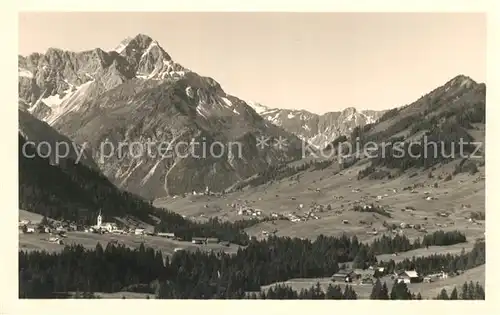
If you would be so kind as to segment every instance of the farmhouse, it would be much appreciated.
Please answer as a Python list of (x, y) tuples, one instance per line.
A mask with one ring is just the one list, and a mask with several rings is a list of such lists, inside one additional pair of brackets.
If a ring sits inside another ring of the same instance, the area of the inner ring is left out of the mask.
[(356, 269), (355, 268), (354, 273), (358, 279), (364, 279), (371, 278), (373, 277), (375, 273), (374, 270), (370, 269), (362, 270), (364, 269)]
[(370, 270), (374, 270), (376, 272), (383, 273), (385, 271), (385, 267), (377, 266), (369, 266), (368, 270), (369, 269)]
[[(431, 280), (428, 282), (434, 281), (432, 280), (444, 279), (448, 278), (448, 273), (441, 271), (441, 272), (434, 274), (430, 274), (425, 277), (428, 278)], [(425, 278), (424, 277), (424, 282), (425, 280)]]
[(207, 244), (217, 244), (219, 241), (219, 239), (217, 238), (207, 238), (206, 241)]
[(416, 271), (412, 270), (413, 271), (402, 271), (397, 273), (397, 279), (398, 283), (402, 282), (407, 283), (415, 283), (420, 282), (421, 279)]
[(373, 285), (374, 283), (373, 278), (364, 278), (361, 280), (361, 284), (369, 284)]
[(206, 238), (198, 237), (192, 237), (192, 244), (202, 244), (206, 243)]
[(358, 278), (358, 276), (354, 271), (350, 270), (340, 270), (332, 276), (332, 280), (334, 281), (338, 281), (351, 282), (356, 279)]
[(117, 224), (115, 223), (106, 222), (100, 226), (100, 228), (105, 230), (109, 232), (112, 232), (118, 229)]
[(160, 232), (156, 234), (161, 237), (165, 237), (171, 239), (175, 238), (175, 233)]
[(20, 226), (25, 225), (31, 224), (31, 221), (30, 220), (22, 219), (24, 220), (20, 220), (19, 223)]
[(145, 231), (143, 228), (137, 228), (134, 230), (134, 234), (137, 235), (143, 235)]

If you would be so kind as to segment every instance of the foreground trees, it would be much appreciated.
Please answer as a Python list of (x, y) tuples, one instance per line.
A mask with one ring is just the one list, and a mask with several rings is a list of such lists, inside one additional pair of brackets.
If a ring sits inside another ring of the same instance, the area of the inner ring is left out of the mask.
[[(166, 298), (243, 298), (247, 292), (259, 292), (262, 286), (295, 278), (312, 278), (329, 277), (339, 270), (339, 265), (351, 261), (363, 268), (370, 264), (385, 265), (387, 270), (394, 270), (400, 267), (412, 267), (423, 273), (445, 266), (458, 266), (461, 261), (464, 267), (472, 267), (485, 262), (484, 243), (477, 243), (471, 253), (459, 255), (437, 255), (398, 262), (379, 263), (375, 260), (373, 245), (362, 244), (356, 238), (319, 236), (315, 242), (295, 238), (271, 237), (265, 240), (259, 241), (252, 239), (246, 248), (240, 248), (233, 256), (222, 252), (183, 251), (174, 253), (171, 257), (165, 257), (160, 251), (156, 251), (141, 244), (139, 248), (132, 249), (119, 245), (108, 244), (104, 249), (99, 243), (94, 250), (88, 250), (79, 245), (66, 246), (61, 252), (56, 253), (19, 251), (19, 296), (37, 298), (50, 297), (56, 292), (109, 292), (128, 291), (154, 294)], [(385, 284), (376, 283), (371, 296), (375, 299), (407, 299), (409, 294), (403, 286), (394, 286), (390, 293)], [(344, 299), (356, 299), (357, 295), (352, 288), (346, 288), (341, 292)], [(339, 297), (338, 288), (326, 288), (325, 296), (334, 298)], [(310, 293), (308, 296), (322, 296), (317, 289), (317, 295)], [(398, 246), (393, 244), (386, 248), (392, 249)], [(284, 297), (293, 293), (283, 293)]]

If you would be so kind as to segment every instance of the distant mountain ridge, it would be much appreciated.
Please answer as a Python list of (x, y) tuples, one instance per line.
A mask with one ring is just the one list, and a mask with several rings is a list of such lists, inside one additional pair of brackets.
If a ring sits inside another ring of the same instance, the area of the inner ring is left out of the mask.
[(249, 105), (253, 107), (255, 111), (265, 119), (293, 134), (297, 136), (301, 139), (319, 148), (323, 148), (341, 135), (348, 135), (357, 126), (362, 126), (376, 122), (377, 119), (384, 114), (385, 110), (380, 111), (370, 110), (362, 110), (360, 111), (353, 107), (349, 107), (337, 112), (328, 112), (324, 114), (317, 114), (304, 110), (299, 110), (270, 108), (257, 102), (249, 102)]

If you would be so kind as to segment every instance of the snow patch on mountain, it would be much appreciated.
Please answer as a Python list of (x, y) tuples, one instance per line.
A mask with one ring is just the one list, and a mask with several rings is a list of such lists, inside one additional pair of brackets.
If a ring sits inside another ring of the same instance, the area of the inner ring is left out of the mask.
[(77, 111), (82, 104), (81, 100), (85, 97), (86, 92), (94, 81), (89, 81), (79, 86), (72, 92), (68, 92), (65, 96), (61, 98), (57, 95), (57, 97), (50, 97), (41, 100), (51, 108), (51, 112), (49, 116), (44, 118), (47, 123), (52, 124), (60, 117), (64, 114), (71, 112)]
[(18, 75), (21, 77), (25, 77), (31, 79), (34, 77), (32, 72), (28, 70), (23, 68), (19, 68), (18, 71)]
[(163, 160), (164, 159), (159, 159), (161, 160), (158, 160), (146, 175), (141, 181), (140, 185), (143, 186), (147, 183), (147, 182), (154, 174), (156, 170), (159, 165)]
[(114, 50), (115, 51), (119, 54), (121, 54), (122, 53), (133, 38), (132, 37), (128, 37), (122, 41)]
[(249, 102), (246, 102), (249, 106), (253, 108), (256, 113), (259, 114), (269, 111), (269, 108), (259, 103), (251, 101), (247, 101)]
[(150, 52), (153, 47), (158, 47), (159, 45), (154, 39), (149, 45), (148, 47), (143, 53), (141, 57), (141, 59), (147, 56)]
[(131, 163), (128, 169), (127, 170), (122, 176), (124, 176), (123, 180), (121, 181), (120, 186), (124, 185), (130, 177), (132, 174), (138, 167), (142, 165), (143, 161), (144, 160), (134, 160), (135, 163)]
[(232, 107), (233, 105), (231, 101), (227, 98), (225, 97), (221, 97), (222, 101), (229, 107)]

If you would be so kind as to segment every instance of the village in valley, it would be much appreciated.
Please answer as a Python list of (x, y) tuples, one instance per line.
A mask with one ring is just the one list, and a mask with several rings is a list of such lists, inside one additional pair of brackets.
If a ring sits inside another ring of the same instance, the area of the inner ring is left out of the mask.
[[(171, 232), (163, 232), (155, 231), (154, 227), (137, 221), (130, 218), (126, 220), (117, 220), (115, 217), (113, 222), (108, 222), (104, 221), (103, 213), (99, 212), (95, 224), (89, 226), (75, 222), (59, 221), (50, 219), (22, 210), (19, 217), (31, 217), (32, 219), (19, 219), (20, 247), (26, 250), (36, 250), (41, 249), (58, 250), (58, 248), (49, 244), (60, 245), (62, 249), (66, 245), (85, 243), (85, 240), (90, 241), (86, 245), (90, 248), (94, 247), (99, 242), (103, 244), (127, 245), (133, 247), (143, 244), (156, 246), (160, 249), (164, 250), (166, 254), (184, 250), (192, 250), (197, 248), (193, 245), (207, 245), (207, 250), (227, 250), (230, 246), (229, 242), (212, 237), (199, 237), (193, 236), (189, 242)], [(152, 244), (148, 241), (154, 241)]]
[[(486, 253), (485, 147), (486, 85), (462, 73), (466, 70), (484, 82), (484, 73), (464, 67), (466, 55), (447, 59), (458, 64), (442, 68), (442, 57), (462, 51), (462, 42), (438, 47), (450, 33), (443, 28), (443, 40), (436, 41), (438, 28), (426, 29), (420, 47), (428, 50), (426, 62), (414, 67), (415, 51), (405, 33), (418, 31), (436, 16), (421, 18), (394, 18), (381, 14), (373, 25), (365, 14), (353, 24), (355, 13), (347, 19), (319, 14), (306, 23), (307, 18), (278, 18), (260, 18), (220, 29), (221, 17), (212, 18), (218, 30), (204, 37), (211, 38), (231, 29), (234, 52), (223, 45), (202, 45), (212, 57), (225, 58), (241, 49), (233, 64), (215, 61), (215, 73), (200, 74), (189, 69), (200, 61), (189, 53), (182, 57), (182, 50), (196, 51), (192, 34), (172, 37), (173, 32), (159, 32), (163, 44), (143, 33), (150, 19), (123, 18), (128, 24), (140, 19), (139, 32), (121, 40), (113, 51), (94, 47), (96, 42), (79, 43), (89, 50), (73, 51), (62, 41), (54, 41), (45, 53), (37, 52), (29, 39), (24, 54), (19, 54), (18, 154), (19, 176), (18, 224), (19, 298), (272, 299), (484, 300)], [(462, 36), (476, 24), (462, 22), (464, 13), (454, 26)], [(317, 47), (309, 40), (326, 35), (337, 39)], [(239, 89), (243, 95), (264, 99), (265, 105), (231, 94)], [(259, 77), (244, 76), (257, 65), (266, 71)], [(267, 31), (257, 36), (234, 36), (259, 29)], [(161, 26), (175, 20), (174, 14), (162, 18)], [(197, 33), (215, 29), (196, 24)], [(236, 29), (240, 26), (261, 24), (268, 27)], [(278, 44), (262, 53), (250, 49), (269, 46)], [(23, 29), (38, 33), (40, 23)], [(190, 60), (193, 64), (180, 65), (175, 58)], [(67, 145), (65, 157), (58, 156), (62, 145)], [(173, 57), (161, 45), (181, 54)], [(188, 20), (208, 24), (208, 18)], [(50, 34), (66, 28), (60, 23)], [(280, 44), (290, 57), (283, 59)], [(384, 26), (375, 34), (377, 22)], [(189, 19), (179, 17), (179, 26)], [(422, 76), (407, 76), (419, 70)], [(35, 14), (23, 22), (35, 20)]]
[[(196, 220), (207, 220), (212, 216), (220, 215), (222, 208), (231, 220), (256, 220), (255, 224), (245, 230), (250, 235), (261, 240), (273, 236), (292, 236), (306, 239), (322, 234), (339, 235), (355, 235), (361, 240), (368, 242), (382, 236), (402, 236), (414, 239), (439, 230), (459, 230), (467, 232), (468, 242), (449, 246), (432, 246), (407, 252), (377, 256), (380, 262), (365, 269), (354, 268), (349, 264), (343, 264), (340, 270), (327, 279), (312, 279), (305, 282), (311, 284), (315, 282), (349, 284), (361, 287), (372, 287), (377, 278), (390, 283), (397, 281), (406, 283), (411, 287), (422, 288), (439, 286), (467, 276), (467, 272), (448, 273), (444, 271), (422, 275), (415, 270), (395, 270), (388, 273), (384, 264), (390, 260), (399, 261), (403, 259), (423, 255), (427, 256), (444, 250), (450, 253), (459, 253), (471, 249), (475, 241), (484, 240), (484, 218), (476, 215), (472, 208), (474, 193), (467, 197), (458, 188), (450, 191), (449, 187), (460, 187), (469, 191), (484, 181), (484, 175), (457, 175), (451, 180), (437, 184), (425, 175), (410, 178), (413, 184), (395, 187), (396, 181), (390, 181), (384, 186), (375, 189), (362, 181), (354, 181), (347, 176), (324, 178), (319, 185), (316, 174), (305, 174), (302, 180), (307, 183), (307, 175), (311, 178), (310, 186), (319, 186), (310, 190), (309, 196), (294, 194), (294, 185), (282, 185), (288, 182), (294, 182), (294, 178), (281, 180), (266, 189), (264, 193), (259, 193), (260, 187), (252, 188), (252, 193), (212, 193), (207, 189), (203, 192), (196, 192), (157, 201), (157, 205), (163, 205), (176, 210), (185, 218)], [(133, 247), (143, 244), (162, 250), (167, 256), (182, 250), (221, 251), (234, 254), (240, 246), (218, 238), (193, 236), (190, 240), (184, 240), (173, 233), (156, 231), (153, 227), (129, 220), (106, 219), (101, 211), (94, 225), (87, 226), (72, 222), (60, 222), (39, 216), (33, 221), (23, 219), (19, 221), (20, 247), (27, 250), (44, 248), (51, 250), (59, 250), (68, 244), (86, 244), (91, 248), (97, 244), (120, 244)], [(436, 207), (441, 202), (456, 198), (459, 193), (464, 203), (452, 208)], [(343, 189), (336, 189), (334, 194), (326, 193), (328, 185), (343, 185)], [(292, 280), (286, 282), (291, 285), (304, 285), (304, 280)], [(324, 233), (323, 223), (328, 225), (330, 232)], [(301, 226), (307, 229), (307, 234), (300, 235)], [(429, 211), (430, 204), (441, 210)], [(279, 186), (289, 188), (273, 192)], [(286, 205), (277, 210), (276, 204)], [(372, 190), (379, 193), (365, 193)], [(270, 201), (281, 200), (277, 204)], [(332, 220), (338, 224), (331, 225)]]

